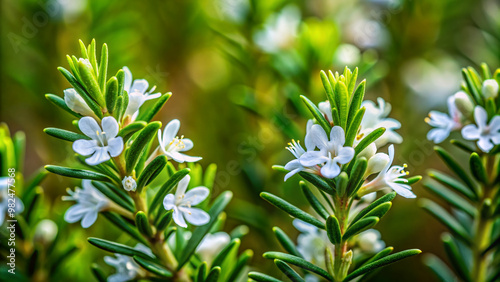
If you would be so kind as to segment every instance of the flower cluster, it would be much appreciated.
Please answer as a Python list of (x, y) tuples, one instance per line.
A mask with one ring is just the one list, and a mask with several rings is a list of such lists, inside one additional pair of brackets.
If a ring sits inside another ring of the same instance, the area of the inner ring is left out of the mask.
[(428, 139), (436, 143), (440, 143), (446, 139), (452, 131), (461, 130), (462, 137), (466, 140), (476, 141), (477, 147), (481, 150), (486, 153), (490, 152), (494, 146), (500, 144), (500, 117), (495, 110), (498, 98), (499, 84), (496, 78), (488, 78), (483, 80), (472, 72), (470, 73), (466, 72), (465, 80), (472, 80), (481, 82), (481, 87), (465, 83), (464, 85), (469, 85), (448, 98), (447, 102), (448, 108), (448, 114), (436, 111), (431, 111), (425, 121), (434, 128), (429, 131), (427, 135)]

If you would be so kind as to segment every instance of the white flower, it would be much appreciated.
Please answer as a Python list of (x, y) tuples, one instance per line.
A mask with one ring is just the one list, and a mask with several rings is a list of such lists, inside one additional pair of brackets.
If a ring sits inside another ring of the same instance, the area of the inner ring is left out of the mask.
[(91, 180), (82, 180), (82, 189), (76, 187), (74, 192), (68, 188), (67, 191), (70, 196), (64, 196), (61, 198), (65, 201), (76, 201), (77, 203), (69, 208), (66, 212), (64, 218), (68, 223), (74, 223), (81, 220), (81, 225), (84, 229), (90, 227), (96, 220), (98, 216), (98, 213), (108, 208), (110, 203), (108, 199), (98, 190), (92, 185)]
[(340, 44), (335, 52), (334, 57), (334, 64), (340, 67), (349, 66), (354, 66), (358, 65), (361, 59), (361, 52), (357, 46), (350, 44)]
[(327, 101), (321, 102), (318, 105), (318, 109), (319, 109), (321, 113), (323, 113), (326, 119), (332, 124), (333, 124), (332, 108), (331, 108), (329, 100), (325, 100)]
[(474, 116), (476, 124), (470, 124), (466, 126), (462, 129), (462, 135), (464, 139), (469, 140), (478, 140), (477, 143), (478, 147), (483, 151), (487, 153), (494, 147), (494, 145), (500, 144), (500, 116), (498, 115), (494, 116), (491, 120), (489, 124), (487, 124), (488, 120), (487, 112), (484, 108), (480, 106), (476, 106), (474, 112)]
[(357, 245), (360, 251), (364, 252), (362, 253), (372, 254), (376, 253), (382, 250), (385, 246), (385, 242), (381, 240), (381, 236), (380, 232), (374, 229), (370, 229), (358, 234), (354, 240), (354, 241)]
[(268, 53), (274, 53), (286, 49), (292, 45), (295, 39), (300, 22), (300, 10), (296, 7), (291, 5), (284, 8), (279, 14), (271, 16), (266, 22), (265, 28), (255, 34), (254, 39), (255, 43), (264, 51)]
[(137, 185), (137, 184), (133, 177), (131, 176), (127, 176), (122, 180), (123, 188), (127, 191), (136, 191)]
[(92, 155), (92, 157), (86, 159), (86, 163), (90, 165), (97, 165), (110, 159), (110, 156), (115, 157), (121, 154), (124, 146), (122, 137), (116, 137), (119, 131), (118, 123), (114, 117), (109, 116), (103, 118), (101, 123), (102, 129), (93, 117), (85, 117), (81, 118), (78, 124), (80, 129), (84, 134), (92, 139), (92, 140), (81, 139), (77, 140), (73, 143), (73, 150), (77, 153), (84, 156)]
[(436, 111), (430, 111), (429, 116), (424, 120), (431, 126), (436, 127), (429, 131), (427, 135), (427, 139), (435, 143), (439, 143), (445, 140), (449, 135), (451, 131), (460, 129), (462, 126), (461, 122), (462, 116), (461, 112), (456, 108), (455, 100), (457, 96), (453, 95), (448, 98), (448, 107), (449, 115)]
[(14, 199), (15, 201), (15, 205), (14, 210), (16, 214), (20, 213), (24, 210), (24, 206), (21, 200), (16, 196), (13, 197), (15, 198), (10, 198), (8, 189), (9, 187), (9, 182), (11, 178), (7, 177), (0, 177), (0, 226), (2, 225), (8, 213), (9, 206), (9, 199)]
[[(298, 141), (292, 140), (292, 141), (286, 149), (292, 153), (296, 159), (290, 161), (285, 165), (285, 169), (289, 171), (285, 176), (284, 181), (286, 181), (292, 176), (300, 171), (304, 171), (316, 174), (319, 174), (319, 169), (320, 169), (317, 165), (311, 166), (303, 166), (300, 161), (300, 157), (306, 152), (303, 148)], [(314, 143), (310, 142), (310, 138), (307, 138), (309, 132), (313, 125), (313, 121), (309, 120), (307, 123), (306, 134), (306, 149), (309, 151), (313, 151), (315, 148)]]
[(310, 132), (306, 136), (306, 147), (310, 141), (312, 145), (313, 145), (320, 149), (320, 151), (308, 151), (300, 157), (300, 163), (304, 166), (310, 166), (322, 164), (321, 171), (322, 176), (329, 178), (333, 178), (340, 174), (341, 169), (340, 165), (345, 164), (350, 162), (354, 156), (354, 149), (350, 147), (344, 147), (345, 139), (344, 130), (339, 126), (335, 126), (331, 129), (330, 136), (330, 141), (327, 135), (323, 128), (319, 125), (315, 124), (311, 128)]
[(487, 99), (491, 98), (495, 99), (498, 95), (499, 87), (498, 82), (494, 79), (488, 79), (483, 82), (482, 89), (483, 96)]
[(58, 227), (57, 226), (52, 220), (48, 219), (43, 219), (36, 225), (35, 230), (34, 237), (34, 241), (43, 244), (50, 244), (54, 240), (57, 235), (58, 231)]
[(219, 232), (211, 234), (210, 233), (205, 236), (196, 249), (196, 253), (198, 253), (204, 261), (211, 262), (224, 247), (230, 242), (231, 238), (228, 233), (222, 232)]
[(369, 134), (374, 130), (382, 127), (386, 129), (385, 133), (379, 138), (375, 142), (377, 149), (389, 143), (394, 143), (398, 144), (402, 142), (402, 137), (398, 133), (394, 132), (401, 127), (401, 123), (395, 119), (387, 117), (391, 111), (391, 106), (388, 102), (387, 104), (384, 99), (379, 97), (377, 98), (378, 106), (372, 101), (367, 100), (362, 102), (361, 107), (365, 107), (365, 113), (362, 120), (361, 125), (360, 136), (364, 137)]
[(399, 166), (391, 166), (394, 159), (394, 145), (391, 144), (388, 149), (389, 157), (389, 161), (386, 165), (373, 180), (363, 186), (360, 190), (364, 190), (359, 195), (364, 195), (368, 193), (374, 192), (388, 187), (395, 191), (398, 194), (406, 198), (415, 198), (416, 196), (411, 190), (411, 185), (405, 184), (408, 180), (400, 177), (405, 176), (409, 173), (403, 170), (406, 168)]
[[(125, 255), (119, 254), (115, 254), (116, 258), (111, 256), (105, 256), (104, 259), (105, 262), (116, 269), (116, 273), (108, 277), (108, 282), (123, 282), (145, 277), (147, 272), (143, 269), (130, 257)], [(139, 243), (133, 248), (154, 257), (153, 252), (143, 244)]]
[(188, 151), (193, 148), (193, 142), (189, 139), (182, 136), (180, 138), (177, 136), (180, 126), (180, 120), (174, 119), (167, 124), (162, 134), (161, 130), (158, 131), (159, 146), (161, 150), (169, 159), (173, 159), (179, 163), (188, 162), (194, 162), (198, 161), (202, 159), (201, 157), (194, 157), (186, 155), (180, 152)]
[(301, 233), (297, 239), (297, 250), (303, 257), (307, 261), (317, 265), (321, 267), (325, 267), (325, 249), (330, 246), (326, 231), (320, 230), (316, 227), (298, 219), (293, 220), (293, 224)]
[(186, 192), (186, 190), (190, 181), (190, 176), (186, 175), (179, 183), (175, 194), (169, 194), (164, 198), (163, 205), (166, 210), (173, 210), (173, 219), (175, 223), (181, 227), (187, 228), (186, 220), (193, 225), (200, 226), (209, 222), (210, 218), (209, 214), (198, 208), (192, 208), (203, 201), (209, 196), (209, 189), (205, 187), (201, 186), (193, 188)]
[(72, 111), (80, 114), (84, 116), (90, 116), (95, 117), (95, 114), (90, 108), (81, 96), (74, 88), (69, 88), (65, 90), (64, 91), (64, 99), (65, 103)]
[(139, 112), (139, 108), (142, 106), (145, 101), (161, 97), (161, 93), (150, 94), (155, 90), (155, 86), (148, 92), (149, 85), (147, 81), (143, 79), (137, 79), (132, 82), (132, 74), (126, 65), (123, 69), (125, 74), (124, 83), (124, 90), (127, 91), (129, 98), (129, 102), (127, 108), (123, 117), (130, 116), (131, 120), (135, 120)]

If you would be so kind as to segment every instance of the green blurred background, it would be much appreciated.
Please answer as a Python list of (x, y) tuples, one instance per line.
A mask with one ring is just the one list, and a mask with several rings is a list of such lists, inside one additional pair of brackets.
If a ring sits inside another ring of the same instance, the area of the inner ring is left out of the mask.
[[(46, 101), (43, 94), (50, 93), (62, 96), (62, 91), (70, 86), (55, 68), (67, 65), (65, 54), (79, 54), (78, 38), (87, 43), (94, 37), (98, 44), (108, 43), (111, 74), (126, 64), (136, 78), (145, 78), (161, 92), (172, 91), (173, 95), (159, 118), (165, 123), (174, 118), (182, 120), (181, 132), (196, 143), (191, 154), (203, 156), (202, 166), (215, 162), (219, 168), (214, 195), (229, 188), (236, 196), (227, 212), (228, 228), (242, 222), (251, 227), (251, 232), (243, 241), (244, 247), (255, 250), (254, 267), (266, 272), (274, 271), (273, 263), (260, 258), (263, 251), (280, 249), (271, 231), (272, 226), (278, 226), (296, 238), (297, 231), (291, 226), (291, 219), (259, 198), (260, 191), (270, 191), (300, 206), (305, 205), (295, 178), (283, 184), (284, 175), (271, 169), (272, 164), (285, 164), (292, 156), (284, 149), (290, 138), (302, 139), (308, 115), (297, 96), (304, 94), (317, 103), (325, 99), (319, 77), (320, 69), (343, 70), (344, 66), (360, 66), (360, 78), (368, 78), (367, 98), (373, 100), (380, 96), (393, 105), (391, 116), (401, 121), (403, 127), (398, 131), (406, 140), (396, 148), (400, 163), (407, 163), (412, 174), (423, 174), (430, 167), (446, 170), (433, 152), (431, 143), (424, 138), (429, 127), (422, 121), (430, 109), (445, 110), (446, 97), (459, 89), (461, 67), (485, 62), (496, 68), (500, 57), (500, 6), (497, 1), (372, 0), (358, 1), (202, 0), (144, 1), (54, 0), (3, 0), (1, 4), (1, 84), (0, 121), (6, 122), (12, 131), (23, 130), (27, 135), (26, 174), (32, 173), (45, 164), (61, 164), (74, 155), (69, 144), (45, 135), (41, 129), (48, 127), (71, 128), (71, 117)], [(384, 240), (396, 249), (417, 248), (444, 256), (439, 237), (444, 228), (418, 207), (418, 201), (398, 197), (391, 211), (378, 226)], [(68, 262), (68, 274), (78, 281), (86, 281), (90, 271), (86, 266), (95, 261), (102, 263), (103, 254), (85, 243), (86, 234), (119, 234), (118, 230), (104, 231), (105, 220), (101, 218), (89, 231), (82, 231), (78, 224), (66, 225), (66, 229), (78, 231), (70, 237), (81, 246), (81, 252)], [(434, 280), (432, 274), (423, 266), (419, 256), (387, 267), (373, 278), (378, 281), (413, 281)], [(62, 215), (68, 204), (62, 204), (60, 198), (66, 189), (78, 183), (52, 175), (43, 183), (50, 213)], [(419, 197), (432, 197), (417, 184), (414, 191)]]

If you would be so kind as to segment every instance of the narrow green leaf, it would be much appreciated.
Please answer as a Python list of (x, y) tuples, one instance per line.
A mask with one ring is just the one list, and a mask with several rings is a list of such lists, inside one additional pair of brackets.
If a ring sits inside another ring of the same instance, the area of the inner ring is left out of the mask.
[(380, 259), (384, 257), (385, 257), (391, 253), (395, 249), (392, 247), (387, 247), (376, 254), (374, 255), (361, 265), (365, 265)]
[(107, 73), (108, 61), (108, 48), (106, 43), (104, 43), (101, 50), (101, 58), (98, 70), (99, 70), (99, 81), (100, 89), (104, 91), (106, 88)]
[(466, 172), (443, 148), (437, 146), (433, 149), (437, 152), (440, 157), (451, 170), (455, 172), (458, 177), (465, 183), (476, 196), (478, 194), (476, 185), (471, 180)]
[(79, 59), (78, 66), (78, 70), (84, 85), (83, 85), (89, 95), (98, 105), (103, 106), (105, 105), (105, 102), (98, 84), (96, 78), (92, 72), (92, 67), (85, 62)]
[(132, 171), (138, 163), (140, 155), (143, 153), (143, 150), (146, 146), (157, 133), (161, 126), (161, 122), (153, 122), (148, 124), (145, 128), (141, 130), (136, 138), (128, 150), (128, 154), (126, 157), (126, 167), (127, 175), (130, 175)]
[(161, 277), (168, 278), (170, 278), (174, 275), (169, 270), (158, 264), (154, 262), (147, 260), (140, 256), (134, 255), (133, 258), (135, 262), (145, 269), (151, 273), (152, 273)]
[(157, 157), (152, 161), (148, 165), (142, 172), (139, 177), (137, 183), (137, 193), (141, 193), (142, 189), (154, 180), (160, 173), (164, 168), (166, 165), (168, 160), (167, 156), (163, 155)]
[(320, 74), (321, 80), (326, 93), (326, 95), (329, 101), (332, 108), (337, 108), (337, 107), (334, 96), (334, 92), (332, 87), (330, 83), (326, 73), (322, 70), (321, 69)]
[(324, 115), (317, 107), (317, 106), (306, 97), (302, 95), (301, 94), (301, 98), (318, 123), (318, 124), (322, 126), (322, 127), (328, 135), (329, 134), (331, 130), (331, 126), (329, 122), (326, 119)]
[(465, 82), (473, 100), (474, 100), (476, 104), (483, 106), (483, 102), (479, 94), (478, 90), (475, 86), (473, 81), (467, 69), (463, 68), (462, 71), (462, 75)]
[(471, 217), (475, 217), (475, 208), (468, 202), (461, 197), (456, 194), (438, 183), (433, 183), (429, 181), (425, 181), (427, 182), (423, 185), (440, 198), (444, 200), (454, 207), (463, 211), (470, 215)]
[(132, 123), (131, 123), (119, 131), (118, 136), (121, 136), (124, 140), (124, 142), (128, 141), (129, 137), (130, 138), (137, 132), (145, 127), (146, 127), (147, 123), (143, 121), (136, 121)]
[(84, 139), (89, 140), (90, 138), (84, 135), (69, 131), (57, 128), (45, 128), (44, 131), (47, 134), (60, 139), (68, 141), (73, 142), (80, 139)]
[(304, 282), (305, 280), (287, 264), (284, 262), (278, 259), (275, 259), (274, 262), (279, 269), (293, 282)]
[(299, 175), (304, 179), (312, 184), (319, 189), (331, 195), (335, 195), (335, 190), (322, 178), (320, 176), (305, 172), (299, 172)]
[(91, 64), (94, 71), (94, 75), (97, 77), (99, 73), (98, 71), (97, 60), (96, 44), (95, 39), (93, 39), (90, 44), (88, 50), (87, 48), (88, 52), (89, 60)]
[(247, 263), (253, 256), (253, 251), (251, 250), (246, 250), (241, 254), (236, 263), (236, 264), (233, 269), (231, 275), (227, 281), (237, 281), (238, 276), (239, 277)]
[(137, 211), (135, 219), (136, 225), (140, 233), (144, 234), (147, 237), (151, 237), (153, 233), (147, 216), (143, 211)]
[[(359, 73), (358, 67), (356, 67), (353, 72), (351, 77), (348, 83), (348, 92), (350, 96), (353, 92), (357, 81), (358, 75), (358, 71)], [(364, 80), (360, 83), (362, 83), (366, 80)], [(352, 102), (352, 99), (351, 100)]]
[(166, 181), (157, 192), (150, 205), (150, 213), (153, 213), (157, 208), (163, 200), (168, 193), (177, 185), (179, 181), (187, 175), (190, 171), (190, 169), (186, 168), (177, 172)]
[(103, 271), (99, 266), (98, 264), (94, 263), (92, 263), (91, 268), (91, 270), (94, 276), (98, 282), (106, 282), (107, 280), (107, 278)]
[(259, 195), (265, 200), (294, 217), (300, 219), (317, 227), (321, 229), (326, 229), (323, 223), (309, 214), (301, 210), (293, 205), (282, 199), (272, 194), (265, 192), (263, 192)]
[(366, 158), (362, 157), (355, 160), (353, 168), (351, 172), (350, 180), (346, 188), (348, 193), (349, 198), (350, 197), (356, 194), (359, 189), (364, 181), (364, 175), (367, 168), (367, 162)]
[(297, 250), (295, 245), (294, 243), (287, 235), (283, 230), (276, 226), (272, 229), (277, 239), (283, 248), (289, 253), (298, 257), (302, 257)]
[(426, 253), (423, 257), (423, 263), (432, 270), (432, 271), (438, 277), (439, 281), (445, 282), (449, 282), (458, 281), (458, 279), (449, 268), (441, 259), (434, 255), (429, 253)]
[(148, 242), (141, 235), (134, 226), (133, 226), (125, 220), (120, 216), (114, 213), (110, 212), (102, 212), (103, 216), (105, 217), (116, 226), (127, 233), (133, 238), (142, 243), (148, 246)]
[(354, 219), (352, 220), (351, 224), (353, 224), (359, 220), (360, 219), (366, 216), (367, 214), (380, 205), (391, 201), (395, 198), (396, 194), (395, 192), (391, 192), (381, 197), (373, 202), (356, 215)]
[(201, 263), (196, 272), (197, 273), (195, 278), (195, 282), (204, 282), (207, 275), (208, 268), (207, 263), (205, 261)]
[(140, 120), (148, 122), (152, 120), (155, 115), (159, 112), (172, 95), (172, 93), (170, 92), (165, 94), (158, 98), (152, 108), (147, 110), (148, 111), (139, 111), (139, 116), (138, 114), (137, 120)]
[(489, 183), (488, 182), (488, 176), (484, 167), (478, 154), (474, 152), (470, 156), (469, 162), (470, 166), (470, 169), (475, 178), (479, 181), (485, 184)]
[(371, 217), (374, 216), (379, 218), (379, 219), (383, 217), (390, 209), (392, 206), (392, 202), (388, 202), (381, 204), (373, 209), (364, 216), (363, 218), (367, 217)]
[(372, 143), (382, 136), (385, 133), (386, 129), (384, 128), (377, 128), (365, 137), (364, 136), (355, 148), (355, 155), (356, 156)]
[(347, 131), (347, 122), (349, 109), (348, 108), (348, 103), (349, 97), (347, 88), (343, 81), (339, 81), (336, 85), (335, 91), (335, 95), (339, 97), (338, 102), (339, 102), (338, 107), (340, 123), (340, 126), (345, 130), (343, 131)]
[(170, 211), (166, 211), (165, 215), (160, 219), (157, 225), (157, 232), (161, 232), (167, 228), (167, 227), (170, 223), (172, 219), (172, 216), (173, 210), (168, 210)]
[(113, 77), (110, 78), (105, 86), (106, 91), (105, 95), (106, 103), (106, 107), (108, 111), (110, 114), (114, 114), (115, 110), (116, 110), (118, 94), (118, 82), (117, 78), (113, 76)]
[(213, 267), (216, 266), (222, 266), (223, 261), (227, 258), (229, 253), (234, 250), (238, 250), (239, 247), (241, 243), (241, 239), (235, 238), (237, 239), (234, 239), (221, 250), (214, 259), (211, 266)]
[(456, 191), (460, 193), (469, 199), (474, 200), (472, 201), (477, 201), (477, 195), (474, 194), (471, 189), (467, 187), (458, 181), (451, 177), (445, 174), (435, 170), (431, 170), (429, 173), (429, 176), (441, 183)]
[(475, 149), (470, 146), (467, 144), (466, 144), (460, 140), (459, 140), (454, 139), (450, 140), (450, 143), (461, 149), (470, 154), (471, 153), (475, 151)]
[(377, 224), (379, 222), (379, 218), (375, 216), (370, 216), (372, 217), (365, 217), (359, 220), (352, 224), (351, 223), (343, 236), (343, 240), (346, 240), (353, 236), (370, 228)]
[(120, 206), (127, 210), (131, 212), (135, 211), (133, 204), (129, 201), (125, 200), (107, 186), (104, 184), (93, 180), (92, 184), (93, 186), (108, 198)]
[(348, 125), (348, 129), (346, 133), (346, 139), (345, 146), (352, 146), (357, 136), (365, 111), (365, 109), (363, 106), (362, 108), (356, 111), (356, 113), (353, 118), (349, 118)]
[(326, 209), (307, 186), (305, 182), (301, 181), (300, 180), (299, 184), (305, 197), (311, 205), (316, 212), (324, 219), (326, 219), (329, 215), (328, 211)]
[(347, 186), (349, 182), (349, 178), (346, 172), (344, 171), (343, 171), (336, 177), (336, 181), (337, 193), (340, 197), (344, 196), (345, 192), (346, 192)]
[(464, 227), (444, 209), (437, 204), (427, 199), (422, 199), (418, 202), (420, 206), (427, 211), (448, 228), (451, 232), (462, 240), (467, 244), (470, 245), (471, 241), (470, 235)]
[(463, 259), (463, 257), (459, 251), (458, 247), (450, 234), (444, 233), (441, 238), (444, 244), (444, 247), (452, 266), (460, 277), (462, 279), (465, 281), (472, 281), (470, 276), (470, 272), (467, 265)]
[(147, 254), (141, 251), (125, 245), (110, 241), (98, 238), (93, 237), (89, 237), (87, 240), (93, 245), (99, 248), (112, 253), (117, 253), (129, 256), (137, 256), (146, 259), (154, 259)]
[(321, 268), (299, 257), (292, 255), (279, 252), (267, 252), (263, 254), (263, 257), (269, 259), (278, 259), (291, 264), (297, 266), (301, 268), (315, 273), (325, 278), (329, 281), (333, 281), (333, 278), (328, 272)]
[(221, 267), (217, 266), (218, 267), (213, 267), (209, 273), (205, 281), (206, 282), (216, 282), (218, 279), (220, 275), (221, 271)]
[(110, 181), (109, 177), (103, 174), (97, 173), (92, 171), (77, 169), (63, 167), (59, 166), (51, 165), (46, 165), (45, 168), (47, 171), (60, 175), (73, 178), (82, 179), (87, 179), (101, 181)]
[(268, 275), (257, 272), (249, 272), (248, 277), (252, 279), (253, 280), (260, 282), (282, 282), (282, 281), (272, 277)]
[(363, 266), (357, 269), (348, 275), (343, 281), (350, 281), (359, 276), (374, 270), (375, 269), (385, 266), (408, 257), (416, 255), (421, 253), (421, 251), (417, 249), (409, 249), (411, 250), (402, 251), (395, 254), (389, 255), (385, 257), (373, 262)]
[(88, 55), (86, 46), (85, 45), (82, 40), (79, 40), (79, 43), (81, 54), (83, 58), (88, 59)]
[(64, 110), (70, 114), (78, 118), (81, 118), (82, 116), (82, 115), (75, 112), (70, 109), (66, 104), (63, 98), (53, 94), (46, 94), (45, 96), (47, 100), (51, 101), (50, 102)]
[(407, 178), (407, 180), (406, 184), (408, 185), (412, 185), (420, 181), (421, 179), (422, 181), (422, 176), (418, 175), (416, 176), (414, 176)]
[(331, 243), (335, 245), (341, 243), (342, 239), (341, 229), (338, 220), (335, 216), (336, 215), (330, 215), (326, 222), (326, 229), (328, 237)]

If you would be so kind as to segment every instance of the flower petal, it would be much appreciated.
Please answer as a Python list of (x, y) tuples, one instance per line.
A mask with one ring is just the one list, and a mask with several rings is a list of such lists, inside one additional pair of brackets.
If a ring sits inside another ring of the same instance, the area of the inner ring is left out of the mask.
[(172, 217), (175, 223), (179, 226), (185, 228), (187, 227), (187, 224), (184, 218), (184, 213), (180, 211), (180, 210), (176, 208), (173, 212)]
[(484, 136), (486, 137), (481, 136), (480, 135), (479, 140), (477, 143), (478, 147), (484, 152), (488, 153), (494, 146), (494, 145), (491, 141), (489, 137), (490, 136)]
[(177, 188), (175, 195), (176, 200), (177, 199), (183, 196), (185, 193), (189, 184), (190, 180), (190, 176), (188, 174), (179, 181)]
[(132, 74), (128, 67), (124, 66), (123, 69), (125, 75), (124, 76), (124, 90), (128, 92), (126, 93), (130, 93), (130, 89), (132, 84)]
[(340, 146), (338, 145), (343, 146), (345, 143), (345, 134), (343, 129), (339, 126), (335, 126), (331, 129), (330, 136), (330, 141), (334, 142), (335, 145)]
[(321, 169), (321, 174), (326, 178), (330, 178), (330, 179), (334, 178), (339, 175), (340, 172), (340, 168), (338, 164), (333, 160), (329, 160)]
[(98, 138), (97, 135), (97, 131), (100, 135), (102, 131), (100, 127), (94, 118), (90, 117), (87, 116), (80, 119), (78, 123), (79, 128), (82, 133), (94, 140)]
[(187, 221), (192, 224), (198, 226), (204, 225), (208, 223), (210, 221), (210, 217), (208, 213), (200, 209), (196, 208), (184, 208), (183, 206), (182, 211), (184, 216)]
[(201, 186), (200, 187), (196, 187), (191, 189), (186, 193), (184, 199), (181, 201), (184, 203), (188, 203), (192, 206), (194, 206), (200, 203), (205, 200), (208, 196), (210, 192), (208, 188)]
[(167, 195), (166, 195), (163, 201), (163, 205), (166, 211), (171, 210), (176, 208), (175, 203), (175, 198), (174, 194), (169, 194)]
[(119, 126), (115, 118), (111, 116), (109, 116), (103, 118), (101, 123), (103, 132), (105, 133), (108, 140), (112, 138), (116, 137), (119, 131)]
[(474, 115), (475, 121), (478, 127), (481, 129), (485, 127), (486, 127), (487, 122), (488, 118), (486, 110), (482, 107), (480, 106), (476, 106), (474, 111)]
[(314, 124), (311, 128), (311, 130), (307, 133), (305, 138), (306, 140), (306, 144), (308, 143), (312, 144), (320, 149), (322, 149), (327, 148), (328, 144), (328, 138), (326, 133), (323, 128), (319, 125), (318, 124)]
[(350, 162), (353, 158), (355, 153), (355, 150), (351, 147), (341, 147), (339, 151), (337, 156), (335, 157), (335, 161), (341, 164), (345, 164)]
[(473, 124), (468, 124), (470, 125), (466, 125), (462, 130), (461, 133), (464, 139), (469, 140), (475, 140), (479, 139), (481, 131), (480, 130), (477, 126)]
[(285, 175), (284, 180), (285, 181), (286, 181), (291, 177), (302, 170), (301, 168), (297, 168), (292, 170), (291, 170)]
[(65, 212), (64, 219), (65, 221), (69, 223), (73, 223), (78, 221), (84, 216), (85, 212), (85, 211), (81, 205), (77, 204), (72, 206)]
[(500, 116), (497, 115), (492, 118), (489, 124), (490, 130), (490, 134), (493, 135), (500, 135), (500, 133), (498, 132), (500, 129)]
[(104, 162), (109, 160), (111, 158), (110, 157), (106, 149), (107, 148), (100, 147), (96, 147), (96, 151), (94, 153), (91, 157), (86, 159), (86, 163), (90, 165), (97, 165)]
[(170, 121), (166, 126), (163, 133), (162, 146), (165, 147), (172, 141), (177, 134), (179, 130), (180, 126), (180, 121), (177, 119), (173, 119), (175, 120)]
[(427, 138), (429, 141), (433, 141), (434, 143), (438, 144), (442, 142), (449, 136), (450, 132), (451, 131), (446, 128), (432, 128), (427, 134)]
[(87, 228), (94, 224), (97, 219), (98, 215), (98, 213), (95, 209), (94, 211), (90, 211), (85, 214), (81, 222), (81, 226), (84, 228)]
[(130, 90), (129, 94), (133, 92), (138, 92), (142, 94), (146, 92), (149, 87), (149, 86), (148, 82), (144, 79), (135, 79), (133, 83)]
[(116, 157), (116, 156), (120, 155), (123, 150), (124, 146), (123, 139), (122, 137), (118, 137), (108, 140), (108, 143), (107, 150), (112, 157)]
[(305, 153), (299, 158), (301, 164), (304, 166), (311, 166), (324, 163), (325, 162), (330, 159), (326, 156), (326, 151), (309, 151)]
[(93, 140), (89, 140), (81, 139), (80, 140), (76, 140), (73, 144), (73, 150), (77, 153), (81, 155), (86, 156), (90, 155), (94, 153), (98, 147), (97, 145), (97, 141)]
[(390, 187), (392, 189), (399, 195), (406, 198), (416, 198), (416, 195), (409, 189), (410, 187), (409, 185), (405, 184), (392, 183), (388, 183), (388, 184)]
[(182, 139), (183, 145), (184, 143), (184, 148), (179, 151), (187, 151), (193, 148), (194, 144), (193, 141), (187, 138), (183, 138), (185, 139)]

